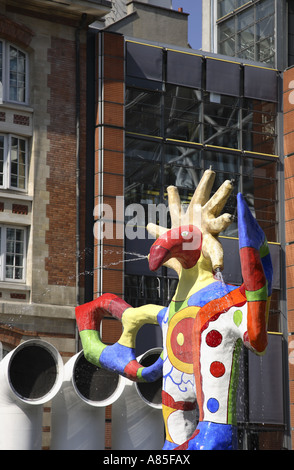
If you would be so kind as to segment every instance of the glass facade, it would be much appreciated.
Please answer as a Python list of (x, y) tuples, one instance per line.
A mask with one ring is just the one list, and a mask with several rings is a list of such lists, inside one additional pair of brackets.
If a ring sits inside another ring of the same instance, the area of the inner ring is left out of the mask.
[(234, 0), (217, 0), (217, 31), (218, 53), (226, 55), (265, 63), (269, 66), (275, 66), (275, 0), (242, 1)]
[[(271, 246), (275, 263), (278, 268), (280, 255), (279, 234), (279, 211), (278, 170), (279, 166), (277, 132), (277, 75), (273, 70), (247, 66), (237, 63), (198, 56), (188, 52), (172, 51), (163, 48), (126, 42), (127, 65), (125, 115), (125, 207), (137, 204), (145, 208), (135, 220), (143, 233), (148, 222), (160, 223), (160, 210), (150, 213), (150, 207), (167, 206), (167, 187), (172, 184), (178, 187), (182, 204), (188, 204), (204, 171), (210, 167), (217, 173), (212, 193), (227, 179), (235, 180), (234, 190), (223, 211), (236, 215), (236, 193), (242, 192), (254, 215), (263, 229)], [(149, 272), (147, 260), (125, 264), (125, 300), (133, 306), (138, 306), (147, 302), (167, 305), (173, 296), (177, 283), (174, 273), (163, 267), (155, 273)], [(240, 443), (245, 435), (250, 436), (249, 448), (262, 448), (261, 440), (275, 439), (280, 447), (284, 435), (282, 412), (268, 428), (253, 425), (254, 406), (247, 403), (240, 411)], [(233, 222), (221, 236), (227, 262), (227, 272), (225, 266), (224, 277), (234, 284), (241, 284), (239, 266), (233, 266), (238, 258), (237, 222)], [(277, 333), (281, 332), (280, 292), (279, 278), (274, 283), (274, 289), (269, 320), (269, 330)], [(130, 240), (125, 239), (126, 252), (134, 252), (147, 255), (153, 240)], [(151, 52), (155, 52), (157, 64), (161, 73), (152, 69)], [(223, 9), (230, 4), (237, 8), (242, 2), (220, 2)], [(260, 78), (269, 85), (260, 86)], [(250, 372), (248, 376), (250, 381), (254, 374)], [(248, 368), (248, 356), (244, 363)], [(126, 224), (131, 220), (126, 216)]]
[[(217, 174), (215, 188), (227, 179), (235, 179), (235, 191), (227, 206), (232, 214), (236, 211), (236, 193), (240, 191), (244, 194), (256, 217), (271, 242), (279, 242), (278, 225), (278, 186), (277, 173), (278, 163), (276, 82), (277, 74), (273, 71), (255, 67), (244, 67), (240, 64), (227, 62), (210, 58), (194, 64), (194, 69), (201, 78), (197, 88), (186, 84), (190, 79), (189, 74), (185, 75), (185, 58), (190, 73), (191, 54), (177, 53), (182, 64), (181, 75), (176, 81), (172, 73), (172, 68), (177, 71), (176, 51), (171, 57), (168, 51), (156, 48), (156, 54), (161, 53), (160, 67), (164, 69), (162, 75), (165, 79), (146, 81), (144, 74), (144, 62), (139, 68), (133, 68), (127, 78), (125, 110), (126, 114), (125, 170), (126, 180), (125, 189), (126, 205), (134, 203), (147, 204), (166, 203), (165, 189), (169, 185), (176, 185), (188, 203), (204, 171), (211, 166)], [(155, 48), (132, 43), (128, 56), (135, 64), (137, 57), (142, 58), (146, 49), (149, 54)], [(236, 227), (232, 224), (223, 235), (233, 237), (236, 233)], [(269, 83), (270, 95), (263, 84), (260, 89), (260, 80), (264, 83)], [(227, 80), (225, 71), (228, 66), (230, 72)], [(148, 65), (148, 74), (155, 76), (152, 71)]]

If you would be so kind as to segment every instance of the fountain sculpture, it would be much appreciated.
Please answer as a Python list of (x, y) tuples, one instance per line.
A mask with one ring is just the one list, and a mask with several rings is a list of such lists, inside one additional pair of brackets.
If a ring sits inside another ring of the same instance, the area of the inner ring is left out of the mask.
[[(232, 181), (225, 181), (210, 199), (210, 195), (216, 174), (210, 169), (204, 173), (186, 212), (182, 209), (177, 188), (168, 187), (168, 199), (172, 225), (171, 229), (149, 224), (146, 228), (156, 239), (150, 250), (149, 267), (152, 272), (164, 265), (174, 269), (178, 273), (179, 279), (176, 292), (168, 307), (149, 305), (133, 308), (114, 294), (104, 294), (93, 301), (76, 308), (76, 317), (85, 357), (93, 364), (116, 372), (134, 381), (153, 381), (162, 376), (162, 406), (166, 437), (163, 449), (237, 449), (236, 404), (236, 392), (238, 383), (239, 357), (242, 344), (257, 354), (264, 354), (267, 344), (267, 324), (273, 271), (266, 237), (250, 211), (241, 193), (237, 195), (239, 246), (243, 283), (240, 287), (224, 283), (220, 274), (223, 267), (223, 251), (217, 235), (230, 225), (233, 219), (231, 215), (221, 213), (233, 189)], [(138, 330), (146, 323), (161, 325), (163, 340), (163, 353), (153, 365), (144, 368), (135, 358), (135, 341)], [(124, 330), (117, 343), (108, 347), (101, 342), (99, 328), (101, 319), (107, 313), (121, 320)], [(196, 408), (198, 404), (199, 417), (196, 421)]]

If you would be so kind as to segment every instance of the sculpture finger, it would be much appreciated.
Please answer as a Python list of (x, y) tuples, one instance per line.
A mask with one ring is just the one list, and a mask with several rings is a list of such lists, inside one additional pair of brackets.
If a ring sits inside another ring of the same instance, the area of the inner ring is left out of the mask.
[(205, 223), (205, 229), (210, 233), (214, 234), (218, 234), (226, 229), (232, 222), (234, 217), (230, 214), (226, 213), (216, 218), (212, 218), (207, 220)]
[(168, 202), (170, 213), (172, 223), (172, 227), (178, 227), (180, 224), (180, 220), (182, 213), (181, 203), (179, 195), (178, 190), (175, 186), (170, 186), (167, 188), (168, 196)]
[(215, 216), (215, 217), (219, 216), (227, 201), (231, 194), (233, 189), (233, 185), (232, 181), (228, 180), (226, 180), (209, 200), (205, 205), (204, 209), (206, 213), (209, 213)]
[(188, 210), (192, 209), (194, 204), (199, 204), (202, 206), (206, 204), (209, 199), (212, 188), (214, 183), (215, 177), (215, 172), (210, 168), (205, 171), (197, 187), (191, 200), (190, 205)]
[(207, 233), (203, 235), (203, 241), (202, 250), (204, 257), (210, 259), (212, 264), (212, 267), (213, 271), (219, 270), (223, 270), (223, 249), (221, 244), (212, 234), (208, 233)]

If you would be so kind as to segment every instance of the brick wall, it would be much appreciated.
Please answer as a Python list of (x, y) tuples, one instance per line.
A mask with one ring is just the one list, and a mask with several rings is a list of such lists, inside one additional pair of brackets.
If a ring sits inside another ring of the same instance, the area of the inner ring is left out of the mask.
[(76, 229), (76, 123), (75, 95), (76, 91), (75, 82), (75, 41), (52, 37), (52, 46), (48, 53), (48, 60), (51, 65), (51, 73), (48, 79), (48, 86), (50, 90), (50, 100), (48, 104), (48, 112), (50, 116), (50, 124), (48, 128), (48, 138), (50, 142), (50, 150), (47, 155), (47, 163), (50, 168), (50, 175), (47, 181), (47, 189), (50, 194), (50, 201), (47, 207), (47, 216), (49, 220), (49, 229), (46, 235), (46, 240), (49, 250), (49, 255), (46, 261), (46, 269), (48, 273), (48, 284), (74, 286), (75, 282), (76, 242), (75, 243)]
[[(116, 237), (115, 226), (117, 222), (123, 222), (123, 214), (116, 212), (116, 196), (124, 196), (124, 162), (123, 158), (124, 140), (124, 41), (122, 36), (106, 33), (97, 40), (102, 42), (103, 92), (102, 101), (97, 103), (97, 123), (95, 139), (96, 144), (95, 153), (95, 207), (100, 201), (110, 207), (113, 215), (113, 237), (108, 237), (103, 240), (103, 267), (102, 272), (103, 280), (100, 293), (111, 292), (123, 296), (123, 239)], [(97, 265), (97, 252), (100, 248), (96, 238), (95, 244), (94, 287), (94, 295), (99, 294), (97, 277), (100, 266)], [(103, 185), (101, 181), (101, 173), (103, 173)], [(103, 110), (102, 116), (100, 107), (101, 105)]]
[[(284, 150), (285, 158), (284, 162), (285, 180), (285, 222), (286, 254), (286, 268), (287, 290), (288, 329), (289, 335), (289, 355), (293, 349), (292, 339), (294, 334), (294, 67), (285, 72), (284, 77), (284, 104)], [(292, 444), (292, 448), (294, 448), (294, 361), (289, 360), (289, 378), (291, 426)]]
[[(116, 196), (123, 196), (124, 192), (124, 65), (124, 38), (117, 34), (106, 33), (98, 36), (98, 42), (97, 53), (100, 48), (101, 54), (96, 56), (97, 72), (96, 84), (99, 82), (98, 69), (99, 60), (102, 68), (103, 94), (100, 98), (97, 88), (95, 146), (95, 207), (100, 202), (108, 205), (113, 216), (112, 227), (114, 236), (103, 239), (101, 245), (96, 238), (94, 244), (94, 297), (108, 292), (123, 296), (123, 276), (124, 242), (123, 237), (116, 237), (116, 225), (124, 222), (124, 216), (121, 210), (117, 210)], [(112, 344), (118, 340), (121, 334), (121, 325), (117, 320), (107, 317), (103, 320), (102, 329), (103, 334), (102, 339), (106, 344)], [(111, 448), (111, 407), (107, 407), (105, 417), (105, 449)], [(99, 266), (99, 258), (102, 253), (103, 266)]]
[[(0, 107), (1, 131), (24, 135), (30, 138), (29, 199), (20, 192), (15, 199), (1, 195), (0, 210), (10, 220), (12, 215), (16, 222), (30, 227), (27, 265), (28, 269), (27, 284), (22, 290), (17, 283), (14, 290), (1, 286), (0, 340), (6, 349), (15, 348), (20, 342), (30, 338), (44, 339), (56, 347), (65, 362), (76, 352), (75, 319), (74, 315), (76, 274), (76, 91), (76, 51), (75, 34), (80, 18), (79, 12), (75, 22), (49, 14), (39, 15), (39, 11), (26, 11), (27, 5), (5, 6), (5, 1), (0, 10), (6, 14), (0, 16), (0, 37), (18, 45), (28, 53), (29, 67), (30, 100), (28, 107), (3, 103)], [(80, 214), (80, 252), (84, 253), (85, 235), (86, 103), (86, 28), (80, 32), (80, 188), (81, 209)], [(44, 406), (43, 439), (43, 449), (50, 448), (50, 402)], [(84, 276), (80, 275), (80, 284), (83, 284)], [(83, 256), (80, 270), (84, 271)]]

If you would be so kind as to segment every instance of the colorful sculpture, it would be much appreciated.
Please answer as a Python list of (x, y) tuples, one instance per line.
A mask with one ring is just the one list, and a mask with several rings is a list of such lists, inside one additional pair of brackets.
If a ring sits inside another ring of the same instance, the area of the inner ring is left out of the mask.
[[(93, 301), (76, 308), (76, 318), (86, 359), (100, 367), (116, 371), (134, 381), (153, 381), (163, 375), (162, 404), (166, 435), (166, 440), (163, 449), (237, 449), (236, 404), (236, 393), (238, 382), (239, 358), (242, 344), (258, 354), (264, 354), (267, 344), (267, 319), (271, 294), (272, 268), (270, 255), (265, 235), (252, 215), (242, 195), (238, 194), (237, 199), (239, 244), (243, 282), (242, 287), (225, 284), (217, 274), (223, 269), (223, 249), (217, 237), (232, 221), (232, 215), (221, 213), (232, 191), (233, 183), (227, 180), (210, 199), (210, 195), (216, 174), (210, 169), (205, 172), (194, 194), (187, 211), (183, 213), (177, 188), (168, 187), (169, 208), (172, 222), (171, 229), (149, 224), (147, 230), (157, 238), (150, 250), (149, 267), (153, 272), (163, 265), (173, 268), (179, 274), (179, 282), (174, 296), (168, 307), (149, 305), (133, 308), (114, 294), (105, 294)], [(143, 368), (135, 359), (135, 342), (137, 331), (146, 323), (161, 325), (163, 337), (163, 353), (154, 364)], [(107, 312), (122, 321), (123, 333), (118, 342), (109, 347), (101, 342), (99, 330), (101, 320)], [(199, 423), (195, 422), (197, 403), (199, 410)]]

